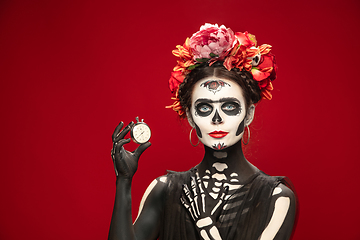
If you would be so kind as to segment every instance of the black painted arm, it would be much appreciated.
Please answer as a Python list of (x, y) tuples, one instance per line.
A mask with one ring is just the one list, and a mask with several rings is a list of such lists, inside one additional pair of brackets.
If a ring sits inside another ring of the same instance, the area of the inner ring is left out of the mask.
[[(279, 185), (274, 191), (271, 201), (268, 216), (268, 224), (263, 233), (263, 237), (259, 239), (287, 240), (291, 237), (294, 225), (296, 214), (296, 204), (297, 204), (295, 195), (293, 191), (289, 188), (283, 184), (279, 184)], [(276, 226), (275, 222), (282, 216), (285, 211), (285, 215), (286, 214), (280, 226), (271, 229), (276, 229), (275, 234), (276, 234), (274, 238), (269, 238), (264, 234), (270, 232), (268, 228), (272, 223), (272, 226)], [(285, 206), (289, 203), (288, 207)]]
[(133, 240), (137, 239), (132, 222), (131, 203), (131, 187), (132, 179), (137, 169), (140, 155), (151, 145), (149, 142), (141, 145), (133, 152), (129, 152), (124, 149), (123, 145), (130, 142), (130, 139), (124, 139), (125, 135), (129, 132), (134, 123), (132, 122), (122, 130), (123, 125), (124, 125), (122, 121), (116, 128), (112, 137), (113, 143), (113, 147), (111, 154), (114, 163), (115, 171), (117, 176), (116, 185), (116, 192), (115, 201), (108, 239), (111, 240)]

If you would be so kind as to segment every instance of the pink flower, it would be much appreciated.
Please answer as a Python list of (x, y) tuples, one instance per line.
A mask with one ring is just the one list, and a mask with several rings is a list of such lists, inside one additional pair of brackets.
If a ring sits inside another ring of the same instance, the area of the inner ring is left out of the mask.
[(235, 36), (232, 30), (222, 25), (219, 28), (217, 24), (214, 25), (207, 23), (202, 26), (198, 32), (194, 33), (190, 40), (190, 47), (193, 54), (193, 60), (199, 60), (203, 58), (208, 59), (216, 57), (216, 58), (223, 59), (231, 49), (235, 43)]

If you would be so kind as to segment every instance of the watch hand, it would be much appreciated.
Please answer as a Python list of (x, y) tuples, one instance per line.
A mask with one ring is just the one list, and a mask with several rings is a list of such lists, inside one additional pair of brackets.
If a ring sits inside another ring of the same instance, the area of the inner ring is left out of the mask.
[(142, 132), (142, 133), (137, 136), (137, 137), (141, 137), (139, 136), (142, 135), (145, 131)]

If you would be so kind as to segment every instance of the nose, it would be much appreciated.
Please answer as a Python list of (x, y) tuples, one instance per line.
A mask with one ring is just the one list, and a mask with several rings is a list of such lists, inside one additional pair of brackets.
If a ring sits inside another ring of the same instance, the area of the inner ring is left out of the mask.
[(217, 110), (216, 110), (214, 115), (212, 119), (213, 124), (218, 124), (222, 123), (222, 119)]

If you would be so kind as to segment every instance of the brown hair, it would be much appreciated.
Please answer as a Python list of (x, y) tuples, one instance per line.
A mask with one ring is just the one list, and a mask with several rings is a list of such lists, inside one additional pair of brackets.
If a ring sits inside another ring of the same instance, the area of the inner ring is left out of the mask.
[(196, 82), (200, 80), (205, 78), (214, 76), (220, 78), (232, 80), (239, 84), (243, 91), (243, 93), (246, 103), (246, 109), (252, 104), (258, 103), (261, 99), (261, 92), (259, 87), (256, 81), (254, 81), (251, 73), (245, 70), (241, 71), (234, 67), (230, 72), (224, 67), (222, 62), (217, 62), (209, 66), (208, 64), (197, 67), (190, 72), (185, 78), (183, 83), (179, 87), (179, 95), (180, 103), (184, 110), (190, 109), (191, 105), (191, 98), (193, 89)]

